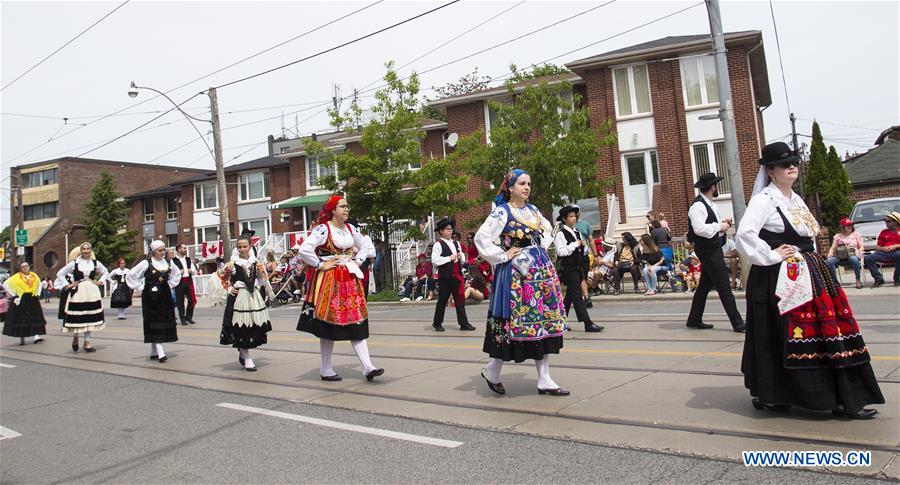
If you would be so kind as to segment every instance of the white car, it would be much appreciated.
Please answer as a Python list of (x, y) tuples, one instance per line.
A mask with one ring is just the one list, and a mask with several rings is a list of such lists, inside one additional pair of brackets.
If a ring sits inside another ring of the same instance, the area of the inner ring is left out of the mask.
[(862, 237), (865, 251), (870, 252), (875, 250), (877, 238), (881, 231), (886, 228), (884, 221), (885, 217), (893, 211), (900, 212), (900, 197), (889, 197), (858, 202), (851, 211), (850, 218), (854, 225), (855, 229)]

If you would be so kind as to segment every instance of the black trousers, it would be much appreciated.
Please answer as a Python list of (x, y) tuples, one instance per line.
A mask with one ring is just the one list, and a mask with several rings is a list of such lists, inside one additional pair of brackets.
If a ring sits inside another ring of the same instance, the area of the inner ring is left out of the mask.
[[(180, 320), (192, 319), (193, 313), (195, 306), (189, 292), (189, 286), (193, 283), (186, 283), (183, 281), (175, 287), (176, 303)], [(187, 307), (185, 310), (185, 300), (187, 300)]]
[(457, 323), (461, 326), (468, 324), (467, 315), (465, 309), (465, 298), (463, 292), (464, 287), (460, 281), (455, 277), (447, 278), (440, 277), (439, 280), (438, 291), (439, 295), (434, 315), (433, 326), (442, 325), (447, 304), (451, 295), (454, 296)]
[(562, 269), (559, 275), (562, 283), (567, 288), (564, 303), (566, 315), (567, 317), (571, 307), (574, 306), (578, 320), (586, 324), (592, 322), (586, 308), (581, 287), (581, 271), (578, 269)]
[(687, 322), (692, 324), (701, 323), (708, 295), (713, 286), (717, 291), (720, 299), (732, 326), (736, 328), (745, 325), (737, 308), (734, 296), (729, 284), (729, 273), (721, 250), (716, 250), (712, 255), (698, 255), (702, 265), (700, 280), (699, 284), (694, 294), (690, 311)]

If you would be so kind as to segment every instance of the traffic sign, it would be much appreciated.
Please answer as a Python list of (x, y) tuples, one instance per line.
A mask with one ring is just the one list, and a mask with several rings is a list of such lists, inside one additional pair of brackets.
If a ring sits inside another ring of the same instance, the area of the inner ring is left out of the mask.
[(18, 229), (15, 231), (16, 243), (17, 246), (23, 246), (27, 245), (28, 237), (27, 229)]

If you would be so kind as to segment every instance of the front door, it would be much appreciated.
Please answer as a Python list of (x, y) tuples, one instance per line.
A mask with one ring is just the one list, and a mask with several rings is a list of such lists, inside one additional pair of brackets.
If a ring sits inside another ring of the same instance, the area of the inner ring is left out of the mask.
[(640, 215), (649, 211), (651, 204), (651, 185), (647, 164), (646, 153), (637, 153), (624, 155), (624, 164), (623, 171), (625, 187), (625, 199), (626, 210), (629, 215)]

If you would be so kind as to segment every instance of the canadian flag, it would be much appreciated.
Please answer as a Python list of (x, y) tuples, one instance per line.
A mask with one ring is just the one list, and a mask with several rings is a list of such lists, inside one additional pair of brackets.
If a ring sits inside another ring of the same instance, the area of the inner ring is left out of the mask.
[(216, 258), (220, 256), (221, 240), (216, 242), (206, 242), (202, 243), (202, 256), (205, 258)]
[(290, 233), (290, 240), (289, 249), (299, 245), (303, 243), (304, 239), (301, 234), (296, 233), (292, 233), (291, 235)]

